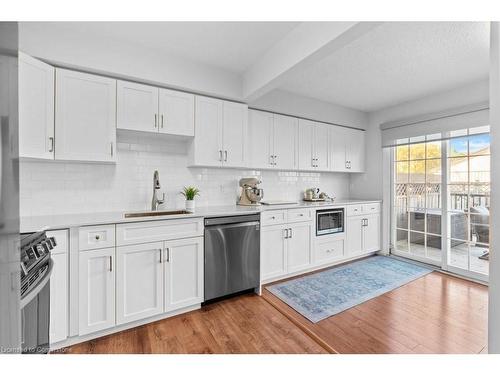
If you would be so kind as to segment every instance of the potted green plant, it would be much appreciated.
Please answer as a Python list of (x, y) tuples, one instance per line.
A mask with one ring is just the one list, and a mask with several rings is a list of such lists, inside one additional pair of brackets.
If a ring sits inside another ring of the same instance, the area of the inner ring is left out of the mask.
[(195, 197), (200, 195), (200, 190), (197, 188), (193, 186), (188, 186), (183, 188), (183, 191), (181, 191), (181, 194), (185, 197), (186, 201), (186, 210), (189, 211), (193, 212), (195, 209), (195, 203), (194, 199)]

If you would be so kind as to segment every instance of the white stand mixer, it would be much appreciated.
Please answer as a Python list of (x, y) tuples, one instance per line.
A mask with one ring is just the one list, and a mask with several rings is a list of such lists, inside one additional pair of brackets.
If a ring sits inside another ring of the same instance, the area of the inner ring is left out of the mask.
[(237, 204), (247, 206), (258, 206), (264, 195), (263, 189), (257, 187), (261, 182), (260, 180), (254, 177), (249, 178), (244, 178), (240, 179), (239, 184), (241, 188), (241, 194), (238, 200)]

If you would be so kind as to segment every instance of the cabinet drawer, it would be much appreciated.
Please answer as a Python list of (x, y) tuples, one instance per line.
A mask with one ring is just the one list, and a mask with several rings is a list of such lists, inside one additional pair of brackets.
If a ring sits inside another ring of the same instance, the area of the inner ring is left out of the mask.
[(262, 212), (261, 215), (261, 225), (265, 226), (267, 225), (282, 224), (286, 222), (287, 220), (287, 215), (286, 210), (275, 210), (277, 211), (272, 210), (274, 211)]
[(372, 203), (370, 204), (364, 204), (363, 207), (363, 213), (366, 214), (372, 213), (376, 213), (380, 212), (380, 207), (381, 209), (380, 203)]
[(314, 255), (314, 262), (317, 264), (322, 264), (330, 262), (343, 257), (344, 253), (344, 239), (335, 239), (337, 240), (319, 241), (315, 242)]
[(68, 230), (58, 230), (54, 231), (47, 231), (46, 233), (47, 237), (54, 237), (56, 241), (56, 246), (51, 252), (51, 254), (55, 255), (56, 254), (61, 254), (68, 253), (69, 246), (68, 243)]
[(115, 225), (102, 225), (100, 226), (91, 226), (83, 227), (79, 228), (79, 250), (90, 250), (111, 247), (115, 247)]
[(346, 215), (349, 216), (354, 216), (362, 214), (363, 205), (348, 205), (346, 209)]
[(312, 210), (308, 209), (289, 209), (287, 215), (287, 221), (290, 223), (295, 222), (310, 221), (312, 218)]
[(121, 224), (117, 224), (117, 246), (159, 241), (192, 237), (203, 236), (204, 227), (202, 218), (194, 219), (181, 219), (167, 220)]

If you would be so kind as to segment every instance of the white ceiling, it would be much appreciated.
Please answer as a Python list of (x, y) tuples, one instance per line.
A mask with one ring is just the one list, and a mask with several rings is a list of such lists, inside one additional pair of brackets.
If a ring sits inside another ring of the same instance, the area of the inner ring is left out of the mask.
[(297, 22), (60, 22), (51, 23), (50, 27), (60, 28), (62, 32), (68, 30), (90, 34), (143, 46), (155, 50), (168, 53), (237, 73), (242, 73), (279, 40), (300, 23)]
[(463, 85), (473, 81), (488, 77), (489, 65), (489, 22), (389, 22), (382, 25), (321, 61), (297, 74), (279, 88), (298, 94), (366, 111), (376, 110)]

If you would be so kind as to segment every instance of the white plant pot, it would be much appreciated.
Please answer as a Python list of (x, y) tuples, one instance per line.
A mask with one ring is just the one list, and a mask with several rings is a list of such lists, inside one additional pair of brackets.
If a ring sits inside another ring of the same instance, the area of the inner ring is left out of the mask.
[(194, 212), (195, 208), (195, 201), (193, 200), (187, 200), (185, 201), (186, 205), (186, 211)]

